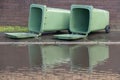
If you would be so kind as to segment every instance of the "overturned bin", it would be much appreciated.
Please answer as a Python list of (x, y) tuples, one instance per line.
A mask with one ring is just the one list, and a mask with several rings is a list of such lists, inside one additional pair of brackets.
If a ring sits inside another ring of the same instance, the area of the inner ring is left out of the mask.
[(64, 30), (68, 29), (69, 25), (69, 17), (70, 11), (68, 10), (53, 8), (47, 7), (46, 5), (32, 4), (30, 7), (29, 19), (28, 24), (29, 32), (27, 33), (18, 33), (20, 32), (14, 33), (6, 33), (7, 36), (11, 38), (26, 38), (40, 36), (42, 33), (52, 31), (57, 31)]
[(89, 33), (95, 31), (105, 29), (105, 32), (108, 33), (109, 33), (110, 29), (109, 22), (109, 12), (105, 10), (99, 9), (94, 8), (93, 6), (85, 5), (72, 5), (71, 8), (70, 23), (70, 25), (69, 30), (70, 30), (72, 34), (68, 34), (54, 35), (55, 38), (62, 39), (66, 39), (68, 40), (73, 39), (77, 39), (87, 37)]

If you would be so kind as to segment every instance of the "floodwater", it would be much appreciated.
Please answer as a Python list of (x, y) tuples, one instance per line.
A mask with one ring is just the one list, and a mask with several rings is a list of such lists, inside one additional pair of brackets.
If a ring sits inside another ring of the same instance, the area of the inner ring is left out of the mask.
[(39, 45), (35, 44), (23, 45), (25, 44), (18, 45), (12, 44), (10, 45), (0, 45), (0, 80), (120, 80), (120, 45), (103, 45), (105, 44), (97, 45), (76, 45), (78, 44), (72, 45), (56, 45), (58, 44), (51, 45), (47, 45), (43, 44)]

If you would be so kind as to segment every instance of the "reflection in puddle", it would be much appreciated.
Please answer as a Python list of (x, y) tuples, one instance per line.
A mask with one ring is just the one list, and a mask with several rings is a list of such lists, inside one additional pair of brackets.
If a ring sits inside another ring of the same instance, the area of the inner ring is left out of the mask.
[(67, 65), (69, 64), (71, 69), (76, 68), (87, 68), (91, 70), (99, 63), (109, 58), (109, 50), (108, 46), (104, 45), (100, 45), (86, 46), (74, 45), (70, 46), (66, 45), (62, 46), (64, 45), (31, 45), (27, 46), (29, 47), (29, 54), (30, 60), (29, 58), (31, 66), (42, 66), (42, 68), (51, 67), (51, 66), (54, 67), (56, 65), (62, 64), (63, 63), (68, 62), (68, 64), (66, 63)]
[[(12, 76), (18, 80), (24, 79), (25, 80), (48, 80), (74, 80), (78, 79), (91, 80), (101, 80), (108, 79), (115, 80), (119, 78), (119, 75), (116, 73), (113, 74), (113, 73), (107, 70), (102, 69), (98, 68), (102, 66), (104, 67), (108, 61), (110, 56), (110, 50), (108, 45), (36, 45), (32, 44), (30, 45), (18, 46), (10, 45), (6, 45), (0, 46), (1, 51), (0, 54), (1, 54), (0, 61), (0, 80), (12, 80), (8, 78)], [(18, 69), (11, 72), (11, 66), (13, 69), (16, 68)], [(9, 77), (6, 79), (5, 77)], [(22, 77), (19, 79), (18, 78)]]
[(69, 59), (68, 46), (66, 49), (66, 46), (61, 46), (57, 45), (59, 46), (53, 45), (28, 45), (29, 49), (28, 47), (29, 51), (30, 65), (33, 66), (42, 66), (42, 68), (44, 68), (48, 66), (50, 67), (51, 66), (64, 62)]
[(96, 65), (97, 67), (97, 64), (101, 63), (108, 59), (109, 57), (109, 47), (105, 45), (94, 45), (92, 46), (83, 46), (79, 47), (81, 46), (76, 46), (72, 48), (70, 54), (71, 54), (71, 58), (72, 66), (70, 67), (77, 68), (75, 67), (79, 68), (81, 67), (84, 68), (89, 68), (87, 69), (92, 70)]

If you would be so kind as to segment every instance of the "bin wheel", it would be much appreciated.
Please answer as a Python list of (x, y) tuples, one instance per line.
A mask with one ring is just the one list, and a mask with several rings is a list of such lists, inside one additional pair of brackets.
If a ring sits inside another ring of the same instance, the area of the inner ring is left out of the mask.
[(110, 32), (110, 26), (108, 24), (105, 28), (105, 32), (108, 33)]

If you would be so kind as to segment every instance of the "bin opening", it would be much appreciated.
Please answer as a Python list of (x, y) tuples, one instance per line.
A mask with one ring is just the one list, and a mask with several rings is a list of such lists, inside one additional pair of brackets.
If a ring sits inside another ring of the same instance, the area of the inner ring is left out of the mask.
[(71, 22), (71, 31), (79, 33), (84, 33), (88, 32), (89, 24), (90, 13), (88, 9), (78, 8), (76, 8), (72, 10), (72, 12), (71, 19), (72, 17)]
[(40, 8), (32, 7), (31, 9), (29, 23), (29, 27), (30, 31), (38, 33), (40, 32), (42, 22), (42, 18), (43, 14), (42, 15), (43, 11), (42, 13), (43, 10)]

